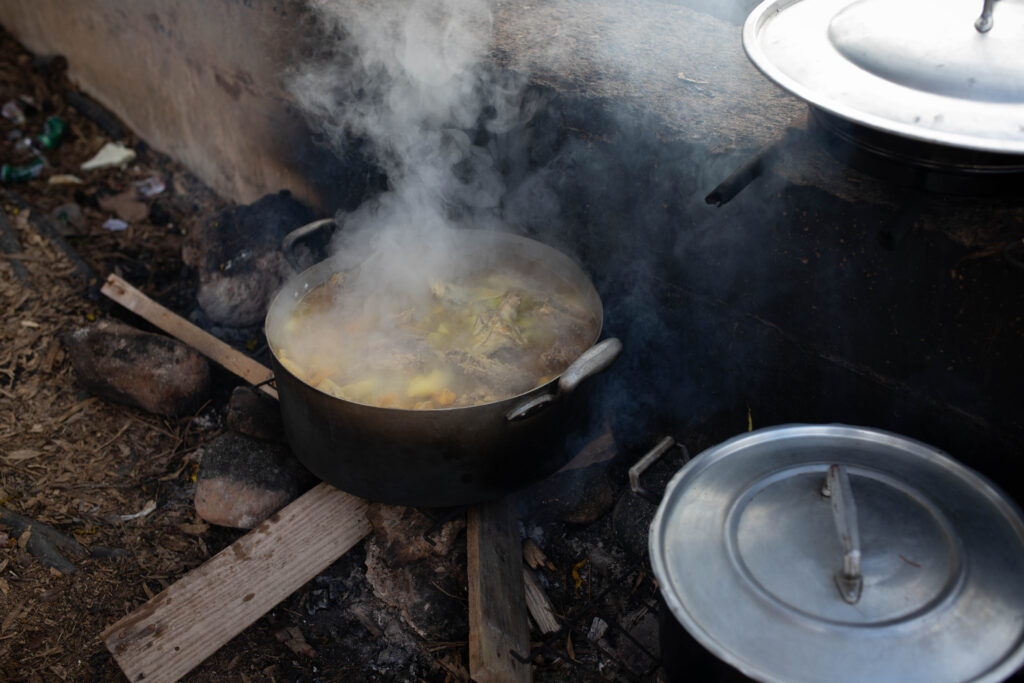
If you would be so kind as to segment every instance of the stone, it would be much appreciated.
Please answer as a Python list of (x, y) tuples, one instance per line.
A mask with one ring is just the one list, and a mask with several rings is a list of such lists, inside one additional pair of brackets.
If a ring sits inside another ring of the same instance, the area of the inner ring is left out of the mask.
[(560, 470), (518, 494), (520, 505), (524, 510), (524, 516), (535, 522), (554, 521), (582, 525), (589, 524), (603, 517), (614, 506), (616, 489), (608, 475), (609, 466), (617, 453), (617, 445), (609, 425), (605, 424), (601, 433), (592, 439)]
[(286, 447), (232, 432), (226, 432), (201, 448), (195, 498), (195, 508), (200, 517), (211, 524), (244, 529), (251, 529), (310, 488), (316, 480), (294, 457)]
[(161, 335), (144, 332), (124, 323), (112, 321), (102, 321), (61, 336), (62, 340), (80, 383), (89, 392), (110, 400), (138, 407), (152, 413), (169, 416), (188, 414), (197, 409), (208, 396), (210, 385), (210, 373), (207, 360), (200, 354), (177, 340)]
[(311, 210), (294, 199), (286, 191), (265, 196), (253, 204), (228, 208), (205, 221), (182, 247), (183, 262), (199, 271), (198, 303), (204, 314), (215, 324), (236, 328), (257, 325), (263, 321), (270, 300), (292, 271), (280, 249), (283, 238), (291, 231), (313, 220), (314, 216)]
[(284, 435), (280, 412), (277, 403), (258, 390), (246, 385), (235, 387), (230, 397), (226, 421), (228, 428), (241, 434), (268, 441), (280, 441)]
[(119, 218), (129, 223), (133, 223), (145, 220), (149, 214), (149, 207), (145, 203), (138, 200), (136, 190), (132, 189), (121, 193), (102, 196), (97, 199), (99, 207), (105, 211), (114, 213)]
[(436, 524), (431, 518), (418, 509), (372, 503), (366, 514), (375, 531), (366, 540), (366, 578), (376, 596), (388, 606), (398, 610), (405, 622), (422, 637), (430, 641), (451, 641), (463, 639), (468, 629), (465, 604), (466, 596), (466, 559), (464, 543), (456, 543), (466, 522), (462, 517), (446, 522), (429, 535), (434, 544), (430, 544), (423, 535)]

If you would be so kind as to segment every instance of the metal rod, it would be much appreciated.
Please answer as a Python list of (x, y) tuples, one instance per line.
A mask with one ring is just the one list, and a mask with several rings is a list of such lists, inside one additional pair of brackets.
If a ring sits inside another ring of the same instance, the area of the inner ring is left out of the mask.
[(800, 133), (796, 128), (788, 128), (783, 136), (764, 147), (739, 167), (708, 194), (705, 198), (706, 203), (719, 207), (730, 201), (766, 170), (772, 167), (780, 156), (783, 149)]
[[(628, 474), (632, 492), (656, 504), (660, 504), (660, 498), (649, 491), (640, 483), (640, 476), (669, 450), (677, 444), (672, 436), (666, 436), (629, 469)], [(690, 459), (686, 447), (680, 444), (684, 458), (684, 464)]]

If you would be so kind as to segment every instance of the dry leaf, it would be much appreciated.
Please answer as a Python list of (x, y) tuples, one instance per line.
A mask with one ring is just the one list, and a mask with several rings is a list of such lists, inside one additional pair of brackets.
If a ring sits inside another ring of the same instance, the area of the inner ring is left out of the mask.
[(0, 592), (6, 597), (9, 591), (9, 586), (6, 580), (0, 577)]
[(141, 221), (148, 217), (149, 209), (146, 204), (136, 199), (136, 193), (134, 189), (119, 194), (99, 198), (98, 203), (101, 209), (118, 214), (119, 218), (130, 223)]
[(206, 532), (209, 528), (208, 524), (200, 522), (195, 524), (189, 523), (185, 523), (178, 526), (181, 531), (189, 535), (198, 536)]
[(21, 604), (15, 605), (15, 608), (11, 609), (0, 624), (0, 633), (5, 633), (13, 623), (21, 614)]
[(9, 463), (15, 463), (20, 462), (34, 458), (41, 454), (40, 451), (32, 449), (19, 449), (21, 450), (14, 451), (4, 456), (3, 459)]
[(157, 506), (155, 500), (149, 500), (146, 504), (143, 509), (136, 513), (124, 515), (120, 515), (119, 518), (124, 521), (127, 521), (144, 517), (156, 510)]
[(284, 644), (296, 654), (311, 657), (315, 657), (317, 652), (308, 644), (299, 628), (294, 626), (290, 626), (275, 633), (275, 638)]
[(18, 545), (21, 550), (25, 550), (30, 539), (32, 531), (31, 528), (27, 528), (21, 535), (18, 539)]
[(566, 649), (567, 656), (573, 661), (578, 661), (576, 658), (574, 648), (571, 637), (571, 633), (567, 634)]
[(551, 571), (555, 571), (555, 566), (548, 559), (545, 554), (533, 540), (534, 539), (527, 538), (523, 545), (523, 558), (532, 569), (536, 569), (542, 566)]

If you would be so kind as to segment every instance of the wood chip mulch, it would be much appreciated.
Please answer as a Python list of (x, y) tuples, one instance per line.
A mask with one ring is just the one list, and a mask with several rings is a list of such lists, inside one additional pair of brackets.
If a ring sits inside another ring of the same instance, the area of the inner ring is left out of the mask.
[[(0, 390), (0, 681), (124, 680), (100, 639), (100, 632), (231, 541), (233, 533), (209, 528), (195, 517), (192, 503), (197, 447), (220, 432), (221, 415), (209, 405), (190, 417), (164, 418), (89, 396), (80, 391), (59, 339), (59, 334), (110, 315), (141, 323), (96, 294), (98, 282), (87, 286), (75, 279), (76, 266), (32, 221), (67, 203), (77, 204), (83, 217), (79, 226), (60, 225), (64, 239), (100, 278), (115, 271), (171, 307), (194, 299), (194, 277), (181, 267), (181, 240), (202, 219), (226, 205), (181, 167), (151, 149), (130, 133), (122, 142), (139, 154), (126, 168), (89, 171), (79, 169), (109, 138), (95, 123), (65, 103), (61, 93), (72, 88), (59, 60), (46, 64), (37, 62), (0, 28), (0, 104), (27, 95), (25, 123), (0, 118), (0, 163), (22, 164), (32, 160), (31, 152), (17, 150), (14, 130), (37, 136), (48, 116), (59, 116), (69, 124), (59, 148), (42, 151), (48, 165), (38, 179), (0, 186), (0, 205), (20, 253), (0, 255)], [(98, 206), (97, 198), (130, 190), (134, 183), (153, 176), (161, 177), (167, 190), (145, 201), (149, 215), (117, 233), (102, 226), (112, 215)], [(33, 555), (32, 534), (44, 534), (42, 524), (85, 547), (85, 554), (65, 555), (77, 570), (60, 572)], [(40, 527), (12, 534), (2, 518), (5, 511), (36, 522)], [(74, 173), (83, 184), (49, 184), (49, 176)], [(90, 556), (88, 550), (103, 547), (101, 556)]]

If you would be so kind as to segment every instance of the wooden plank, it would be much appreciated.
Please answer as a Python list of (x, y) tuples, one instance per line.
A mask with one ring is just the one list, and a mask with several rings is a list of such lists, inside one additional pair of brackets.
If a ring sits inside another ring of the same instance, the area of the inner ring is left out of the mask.
[(541, 586), (532, 570), (524, 566), (523, 571), (525, 598), (528, 610), (541, 632), (545, 635), (559, 631), (561, 627), (555, 614), (549, 599)]
[[(103, 632), (102, 639), (130, 681), (176, 681), (321, 571), (370, 533), (365, 501), (321, 483), (279, 511), (242, 538)], [(110, 275), (101, 290), (105, 295), (217, 362), (254, 385), (271, 377), (273, 372), (160, 305), (116, 275)], [(276, 399), (278, 392), (264, 384), (260, 388)]]
[(469, 605), (469, 653), (471, 678), (478, 683), (505, 683), (528, 682), (533, 679), (530, 663), (522, 663), (511, 655), (511, 650), (525, 656), (530, 652), (528, 619), (526, 609), (520, 539), (511, 496), (472, 507), (468, 513), (467, 543)]
[(367, 502), (325, 484), (320, 484), (127, 616), (105, 630), (101, 637), (129, 680), (156, 683), (176, 681), (360, 541), (371, 529), (365, 515)]
[(273, 374), (270, 369), (240, 352), (151, 299), (117, 275), (111, 273), (101, 289), (102, 293), (164, 331), (191, 346), (225, 368), (259, 388), (276, 399), (278, 394), (274, 388), (262, 383), (272, 378)]

